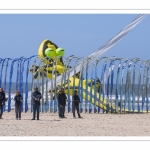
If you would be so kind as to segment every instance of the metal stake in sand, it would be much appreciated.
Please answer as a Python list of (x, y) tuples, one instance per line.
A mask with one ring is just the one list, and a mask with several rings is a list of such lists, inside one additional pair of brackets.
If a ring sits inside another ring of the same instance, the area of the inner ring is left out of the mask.
[[(73, 83), (73, 87), (72, 96), (74, 93), (75, 89), (75, 85), (76, 73), (76, 69), (74, 69), (74, 74)], [(83, 57), (79, 58), (77, 58), (75, 62), (74, 68), (76, 68), (77, 64), (80, 59), (85, 58)]]
[[(100, 86), (99, 90), (98, 94), (99, 92), (98, 97), (99, 95), (98, 100), (98, 114), (100, 111), (100, 103), (101, 95), (102, 91), (101, 93), (102, 86), (100, 81)], [(108, 58), (106, 57), (102, 57), (96, 60), (96, 66), (98, 66), (98, 63), (103, 59)], [(97, 74), (97, 68), (96, 70), (96, 74)], [(97, 76), (98, 75), (96, 75), (96, 76)], [(102, 76), (103, 76), (103, 75), (102, 74)], [(103, 104), (102, 103), (102, 105), (103, 105)]]
[(54, 69), (52, 67), (52, 73), (51, 86), (51, 93), (50, 106), (50, 112), (53, 112), (53, 79)]
[[(39, 91), (41, 91), (41, 97), (42, 97), (42, 112), (44, 112), (44, 109), (43, 108), (44, 99), (43, 99), (43, 92), (45, 91), (43, 89), (45, 88), (43, 86), (44, 86), (43, 80), (44, 80), (43, 73), (44, 70), (43, 70), (44, 69), (43, 66), (41, 66), (42, 63), (44, 64), (43, 62), (44, 62), (44, 61), (46, 58), (44, 58), (39, 62), (39, 67), (38, 68), (37, 86)], [(40, 79), (42, 78), (42, 83), (43, 85), (42, 85), (42, 89), (41, 89), (41, 82), (40, 82)], [(41, 105), (40, 105), (40, 110), (39, 111), (41, 112)], [(41, 90), (42, 90), (42, 91)]]
[(121, 74), (120, 87), (120, 114), (122, 114), (123, 102), (122, 103), (123, 99), (123, 95), (122, 97), (123, 93), (123, 82), (124, 72), (125, 66), (128, 61), (128, 59), (125, 59), (125, 60), (122, 66)]
[(112, 99), (113, 85), (114, 71), (115, 57), (113, 61), (112, 60), (111, 71), (111, 79), (110, 83), (111, 83), (110, 89), (110, 93), (111, 107), (111, 113), (115, 112), (114, 111), (113, 106), (112, 108), (113, 104), (112, 106), (112, 100), (114, 99)]
[[(67, 79), (68, 87), (68, 114), (70, 111), (70, 67), (68, 69), (68, 81)], [(69, 58), (68, 65), (69, 67), (71, 62), (71, 60), (75, 58), (78, 58), (76, 57), (72, 57), (72, 59), (70, 59)]]
[(132, 82), (132, 112), (134, 115), (135, 107), (135, 75), (136, 63), (141, 60), (139, 58), (135, 58), (132, 60), (134, 63), (133, 69)]
[(44, 112), (45, 108), (45, 104), (43, 94), (44, 96), (44, 72), (45, 66), (44, 68), (45, 60), (48, 58), (46, 57), (43, 59), (42, 60), (43, 64), (42, 69), (42, 96), (41, 94), (42, 98), (42, 112)]
[(107, 62), (108, 62), (110, 58), (107, 58), (104, 63), (104, 67), (103, 65), (104, 69), (102, 73), (103, 73), (103, 86), (101, 89), (101, 93), (102, 93), (102, 89), (103, 89), (103, 94), (102, 94), (103, 96), (103, 109), (102, 107), (103, 111), (104, 114), (104, 99), (106, 102), (106, 113), (108, 113), (109, 109), (109, 104), (106, 97), (106, 74)]
[[(111, 87), (109, 89), (109, 83), (110, 77), (112, 77), (111, 73), (112, 71), (112, 66), (114, 65), (113, 62), (115, 61), (115, 57), (113, 56), (114, 57), (110, 57), (110, 61), (108, 73), (107, 80), (107, 99), (109, 103), (110, 101), (111, 105), (111, 114), (112, 112), (112, 98), (111, 100), (110, 95), (109, 91)], [(111, 78), (111, 80), (112, 80), (112, 79)]]
[(65, 72), (64, 69), (70, 67), (71, 66), (68, 66), (69, 61), (71, 61), (73, 59), (74, 55), (72, 55), (68, 57), (65, 62), (65, 68), (63, 68), (63, 77), (61, 79), (61, 84), (65, 90), (66, 80), (66, 75), (67, 69)]
[(93, 112), (92, 111), (92, 96), (93, 98), (92, 93), (92, 86), (94, 75), (94, 65), (92, 63), (92, 67), (91, 78), (90, 83), (91, 81), (90, 86), (90, 96), (89, 109), (89, 113)]
[(82, 63), (80, 70), (80, 73), (78, 87), (78, 95), (80, 96), (81, 102), (80, 100), (81, 103), (79, 105), (79, 109), (81, 114), (83, 110), (83, 70), (85, 61), (85, 59)]
[[(28, 92), (29, 94), (28, 89), (28, 81), (29, 67), (30, 61), (32, 58), (37, 56), (38, 55), (33, 55), (35, 56), (32, 56), (28, 59), (26, 73), (26, 88), (25, 101), (25, 112), (29, 111), (28, 110)], [(30, 103), (32, 100), (32, 96), (30, 98)], [(31, 93), (32, 95), (32, 90), (31, 89)]]
[(140, 107), (139, 103), (140, 95), (141, 81), (141, 76), (142, 64), (140, 66), (138, 78), (138, 113), (140, 113)]
[(120, 72), (120, 68), (122, 63), (122, 59), (116, 58), (116, 60), (120, 60), (118, 67), (117, 73), (116, 84), (116, 98), (115, 102), (116, 114), (118, 114), (118, 101), (119, 97), (118, 99), (119, 88), (120, 84), (119, 86)]
[(30, 98), (31, 104), (31, 114), (33, 111), (33, 104), (32, 97), (34, 86), (33, 88), (34, 82), (35, 68), (36, 61), (37, 57), (34, 61), (33, 68), (32, 80), (31, 87), (31, 100)]
[(147, 71), (147, 61), (143, 62), (145, 63), (144, 69), (143, 80), (142, 93), (142, 114), (143, 112), (144, 106), (146, 95), (146, 85)]
[(85, 99), (85, 112), (87, 112), (88, 102), (88, 73), (89, 63), (88, 63), (90, 58), (88, 56), (86, 66), (86, 92), (85, 96), (86, 94)]
[(147, 114), (148, 112), (148, 84), (149, 76), (148, 78), (149, 66), (149, 62), (147, 62), (146, 67), (146, 73), (145, 86), (145, 95), (146, 109)]
[(12, 61), (10, 71), (9, 83), (9, 87), (8, 98), (8, 112), (12, 111), (11, 110), (11, 94), (12, 90), (11, 92), (12, 84), (12, 80), (14, 67), (14, 63), (20, 59), (21, 58), (17, 58), (13, 60)]
[(98, 112), (97, 111), (96, 106), (97, 96), (96, 92), (97, 94), (96, 87), (97, 82), (96, 84), (97, 80), (97, 61), (94, 63), (95, 67), (95, 74), (94, 87), (94, 113)]
[(69, 66), (67, 66), (69, 59), (73, 57), (75, 55), (72, 55), (70, 56), (65, 60), (63, 69), (62, 74), (61, 83), (61, 87), (62, 87), (66, 88), (65, 87), (63, 83), (64, 80), (64, 83), (66, 79), (65, 74), (67, 70), (65, 69)]
[[(46, 69), (47, 67), (46, 76), (46, 94), (45, 92), (46, 96), (45, 94), (46, 98), (46, 104), (45, 107), (46, 105), (45, 111), (47, 112), (49, 109), (49, 104), (48, 91), (48, 72), (49, 62), (48, 64), (47, 62)], [(47, 58), (48, 60), (48, 62), (52, 59), (51, 58)]]
[(2, 61), (1, 59), (2, 63), (0, 63), (1, 68), (0, 71), (1, 69), (0, 74), (0, 86), (1, 88), (2, 80), (2, 73), (4, 65), (4, 63), (6, 59), (2, 59)]
[[(7, 84), (6, 86), (7, 79), (6, 81), (7, 77), (7, 72), (8, 68), (9, 60), (11, 60), (11, 58), (6, 58), (7, 60), (6, 64), (5, 73), (4, 86), (4, 92), (6, 92)], [(4, 105), (4, 112), (6, 108), (6, 105)]]
[(56, 57), (54, 63), (55, 65), (53, 67), (53, 71), (55, 67), (55, 71), (54, 82), (54, 94), (55, 92), (54, 97), (55, 97), (54, 102), (54, 114), (57, 110), (57, 88), (56, 84), (57, 70), (57, 62), (60, 57), (61, 59), (61, 56), (57, 56), (59, 57)]

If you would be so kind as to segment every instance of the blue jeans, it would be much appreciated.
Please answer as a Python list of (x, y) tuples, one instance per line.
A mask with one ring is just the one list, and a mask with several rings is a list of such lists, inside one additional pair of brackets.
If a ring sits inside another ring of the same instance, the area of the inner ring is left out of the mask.
[(65, 110), (65, 106), (62, 107), (63, 111), (63, 117), (66, 117), (64, 116)]
[(79, 106), (72, 105), (74, 106), (72, 106), (73, 112), (73, 117), (75, 117), (75, 110), (77, 110), (78, 117), (81, 117), (79, 111)]
[(4, 105), (0, 106), (0, 117), (2, 117), (3, 111), (3, 106)]
[(58, 110), (59, 114), (59, 118), (60, 116), (62, 119), (63, 115), (63, 106), (61, 107), (62, 106), (58, 106), (59, 112)]
[(58, 109), (59, 117), (63, 118), (64, 116), (65, 110), (65, 106), (58, 106)]
[(21, 118), (21, 106), (20, 105), (16, 105), (15, 108), (16, 116), (16, 120), (18, 117)]
[(39, 113), (40, 105), (35, 105), (37, 104), (33, 105), (33, 119), (35, 119), (35, 115), (37, 111), (37, 119), (39, 119)]

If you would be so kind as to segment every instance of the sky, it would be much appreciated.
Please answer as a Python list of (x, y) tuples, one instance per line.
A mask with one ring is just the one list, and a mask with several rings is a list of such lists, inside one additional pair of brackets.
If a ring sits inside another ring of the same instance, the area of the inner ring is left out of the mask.
[[(0, 58), (4, 58), (8, 57), (13, 58), (17, 58), (22, 56), (29, 57), (38, 53), (38, 49), (40, 45), (43, 40), (48, 39), (55, 43), (58, 47), (62, 47), (65, 51), (65, 56), (67, 57), (73, 54), (78, 57), (86, 57), (95, 51), (104, 44), (138, 16), (138, 14), (0, 14), (0, 51), (1, 53)], [(101, 56), (114, 56), (124, 58), (131, 58), (138, 57), (142, 59), (149, 59), (150, 43), (150, 17), (149, 15), (145, 18), (134, 28), (114, 46)]]

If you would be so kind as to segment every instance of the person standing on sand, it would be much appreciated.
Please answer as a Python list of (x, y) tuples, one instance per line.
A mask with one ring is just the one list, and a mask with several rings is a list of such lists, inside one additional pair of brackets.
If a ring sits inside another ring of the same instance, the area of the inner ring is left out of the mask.
[(5, 94), (2, 87), (1, 89), (0, 87), (0, 119), (4, 119), (2, 118), (3, 112), (3, 107), (5, 103)]
[(3, 93), (5, 94), (5, 102), (4, 100), (3, 110), (4, 112), (5, 107), (5, 103), (8, 99), (7, 97), (6, 99), (6, 95), (3, 89), (4, 88), (1, 88)]
[(39, 115), (40, 105), (41, 93), (39, 92), (37, 86), (36, 88), (35, 86), (34, 91), (32, 95), (33, 105), (33, 118), (30, 120), (35, 120), (35, 115), (37, 110), (37, 120), (39, 120)]
[(20, 93), (20, 91), (17, 91), (15, 97), (14, 96), (15, 106), (16, 120), (19, 120), (17, 119), (21, 120), (21, 109), (23, 98)]
[(78, 118), (82, 118), (80, 115), (79, 111), (79, 107), (80, 99), (78, 95), (77, 96), (77, 92), (75, 89), (74, 94), (72, 98), (72, 103), (73, 113), (73, 117), (76, 118), (75, 115), (75, 108), (77, 110)]
[(63, 118), (66, 118), (64, 114), (65, 114), (65, 109), (67, 98), (66, 94), (64, 92), (64, 88), (61, 88), (63, 99), (64, 105), (62, 109), (63, 109)]
[(58, 104), (59, 114), (59, 118), (66, 118), (64, 115), (64, 111), (65, 109), (67, 97), (66, 96), (62, 89), (60, 89), (58, 95), (57, 96)]
[(63, 105), (62, 93), (61, 89), (60, 89), (57, 96), (58, 104), (58, 108), (59, 118), (63, 118), (63, 107), (62, 109)]

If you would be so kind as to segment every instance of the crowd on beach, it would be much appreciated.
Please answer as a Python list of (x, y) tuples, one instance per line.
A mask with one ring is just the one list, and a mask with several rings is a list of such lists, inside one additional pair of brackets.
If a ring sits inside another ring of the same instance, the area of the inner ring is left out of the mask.
[[(36, 87), (35, 86), (34, 91), (32, 94), (33, 113), (33, 118), (30, 120), (35, 120), (36, 117), (38, 121), (39, 120), (40, 108), (40, 101), (42, 97), (41, 93), (38, 91), (38, 87)], [(65, 108), (67, 100), (67, 97), (65, 93), (63, 88), (60, 88), (57, 94), (58, 108), (58, 112), (59, 118), (66, 118), (65, 115)], [(23, 97), (20, 93), (20, 91), (16, 91), (16, 93), (14, 97), (15, 105), (15, 114), (16, 120), (21, 120), (21, 112)], [(73, 114), (73, 118), (76, 119), (75, 112), (75, 110), (77, 110), (78, 118), (82, 118), (79, 112), (79, 107), (80, 99), (78, 95), (76, 89), (72, 97), (72, 104)], [(3, 89), (4, 88), (0, 88), (0, 119), (4, 119), (2, 117), (4, 109), (5, 103), (7, 100), (5, 93)]]

